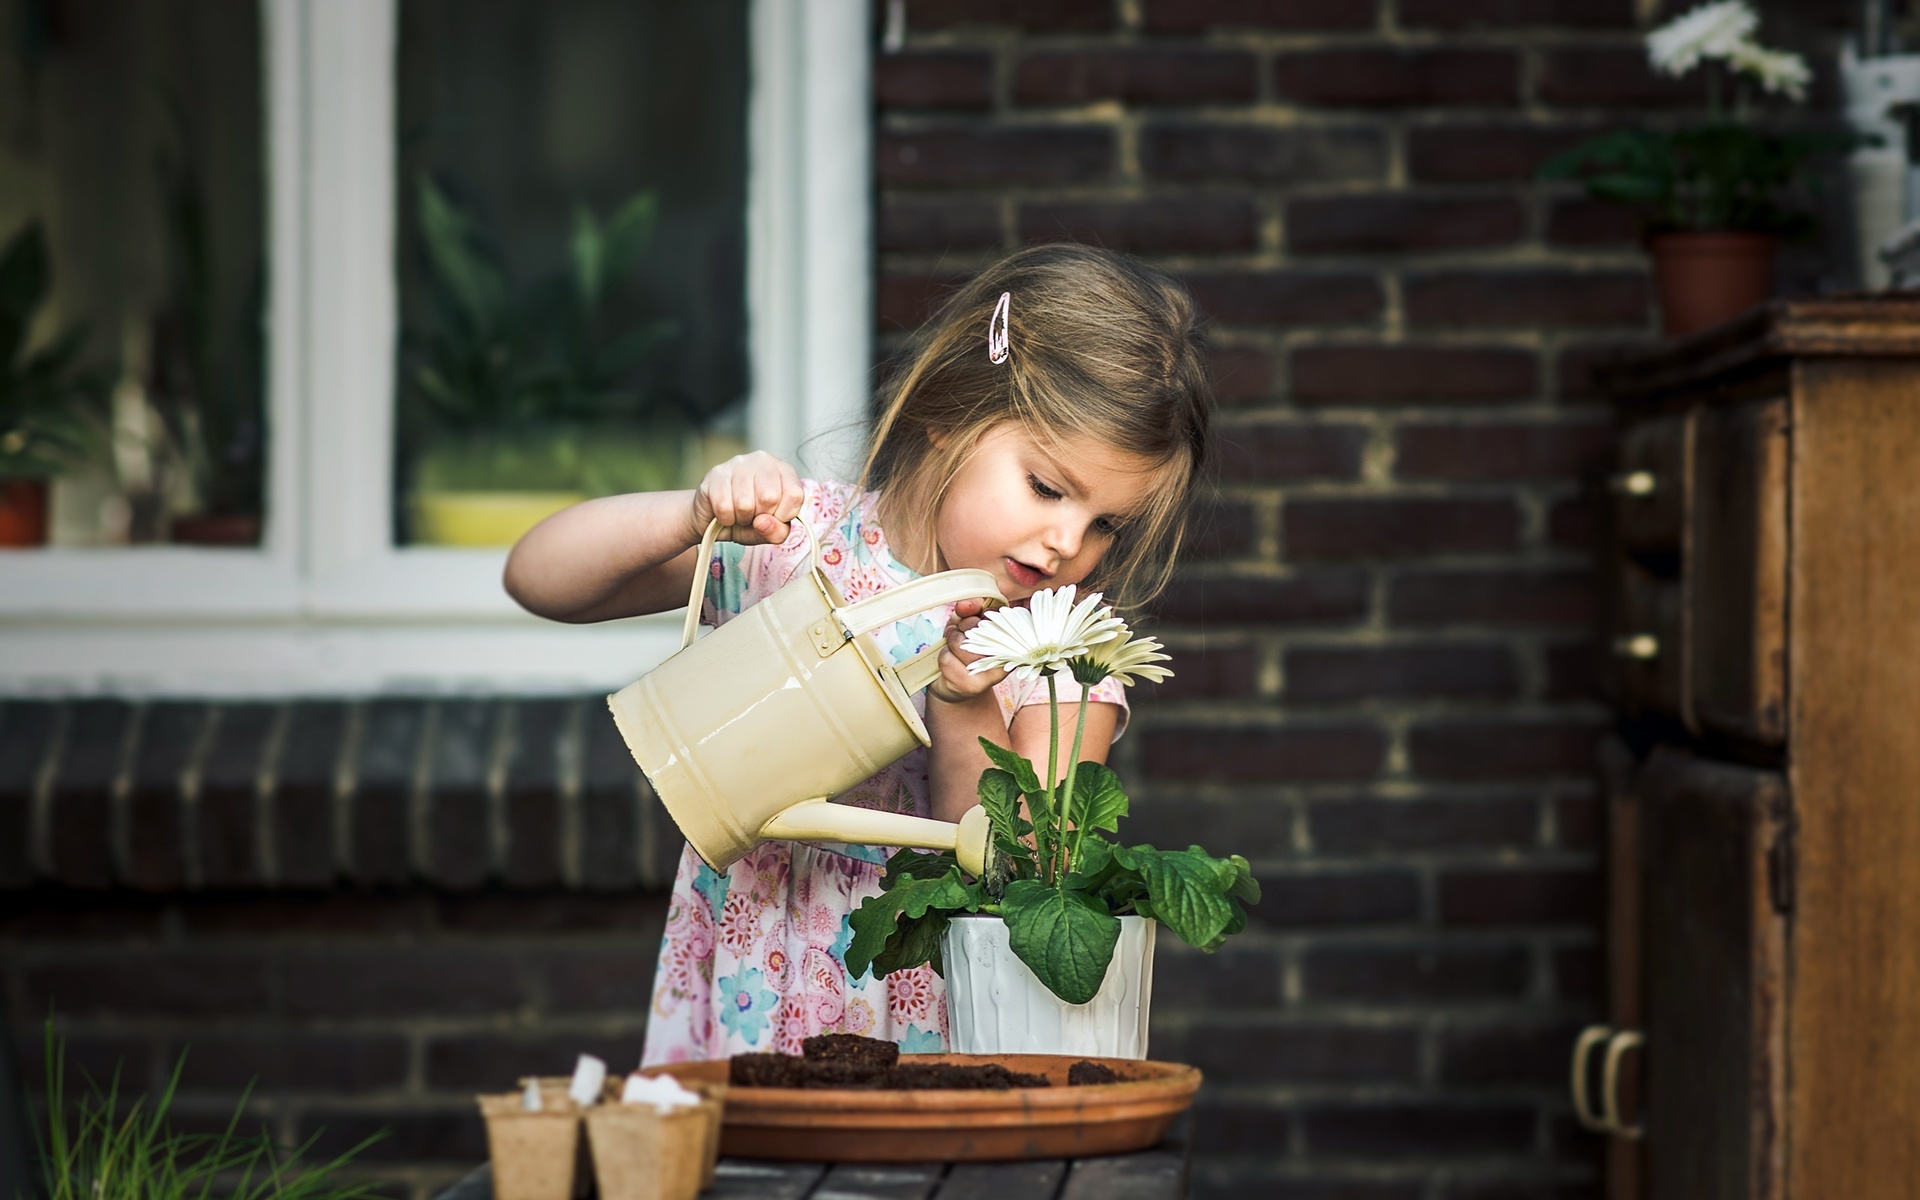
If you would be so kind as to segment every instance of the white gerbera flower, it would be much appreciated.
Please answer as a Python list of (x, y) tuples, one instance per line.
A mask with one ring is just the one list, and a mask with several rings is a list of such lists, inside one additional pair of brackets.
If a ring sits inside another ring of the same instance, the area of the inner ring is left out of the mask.
[(961, 643), (965, 650), (983, 656), (969, 665), (969, 672), (978, 673), (1002, 666), (1020, 679), (1031, 680), (1063, 670), (1068, 661), (1125, 632), (1125, 622), (1112, 615), (1111, 607), (1102, 607), (1100, 593), (1091, 593), (1077, 602), (1075, 585), (1035, 592), (1025, 607), (1005, 607), (988, 612)]
[(1108, 678), (1117, 678), (1126, 686), (1131, 686), (1138, 678), (1157, 683), (1174, 674), (1171, 670), (1154, 664), (1171, 660), (1169, 655), (1161, 653), (1163, 646), (1151, 637), (1135, 637), (1123, 625), (1121, 635), (1092, 647), (1084, 654), (1072, 660), (1069, 665), (1075, 679), (1084, 686), (1090, 686)]
[(1736, 44), (1726, 57), (1731, 69), (1755, 78), (1768, 92), (1782, 93), (1797, 101), (1804, 100), (1812, 76), (1808, 65), (1800, 55), (1791, 52), (1766, 48), (1749, 39)]
[(1737, 45), (1750, 40), (1758, 25), (1758, 16), (1745, 0), (1721, 0), (1691, 10), (1648, 34), (1646, 40), (1651, 64), (1655, 69), (1672, 76), (1680, 76), (1693, 69), (1702, 59), (1729, 58)]

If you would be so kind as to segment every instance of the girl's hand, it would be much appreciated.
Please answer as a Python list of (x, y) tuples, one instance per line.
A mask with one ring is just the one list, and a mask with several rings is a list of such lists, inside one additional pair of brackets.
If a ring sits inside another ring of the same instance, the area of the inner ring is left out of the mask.
[(784, 544), (791, 530), (789, 522), (797, 517), (805, 498), (800, 478), (792, 466), (765, 451), (757, 451), (735, 457), (712, 468), (700, 482), (693, 497), (691, 514), (696, 544), (712, 519), (734, 529), (734, 541), (743, 544)]
[(946, 627), (945, 644), (939, 656), (940, 675), (929, 687), (929, 693), (933, 698), (949, 703), (964, 703), (987, 695), (1008, 673), (1002, 667), (975, 674), (968, 671), (968, 665), (982, 657), (964, 650), (961, 645), (969, 630), (980, 624), (986, 605), (981, 600), (963, 600), (958, 604)]

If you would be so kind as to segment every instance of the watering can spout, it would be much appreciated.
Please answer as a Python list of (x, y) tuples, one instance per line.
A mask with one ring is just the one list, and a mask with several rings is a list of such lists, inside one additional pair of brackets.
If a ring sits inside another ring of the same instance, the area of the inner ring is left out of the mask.
[(831, 841), (872, 845), (901, 845), (954, 851), (962, 869), (976, 877), (984, 875), (990, 837), (989, 823), (983, 807), (971, 807), (956, 824), (814, 799), (797, 804), (775, 815), (760, 828), (759, 837), (764, 840)]

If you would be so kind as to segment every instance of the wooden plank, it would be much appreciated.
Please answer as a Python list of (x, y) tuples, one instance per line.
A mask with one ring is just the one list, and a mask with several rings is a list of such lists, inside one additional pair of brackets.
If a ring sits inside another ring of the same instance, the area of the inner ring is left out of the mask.
[(1723, 325), (1621, 360), (1596, 374), (1603, 387), (1619, 396), (1640, 396), (1696, 386), (1712, 379), (1782, 358), (1872, 357), (1891, 358), (1920, 356), (1920, 296), (1881, 293), (1873, 296), (1799, 298), (1774, 302)]
[(726, 1158), (717, 1163), (714, 1185), (700, 1194), (709, 1200), (803, 1200), (812, 1194), (827, 1169), (825, 1164), (809, 1163), (767, 1162)]
[(435, 1200), (492, 1200), (493, 1194), (490, 1162), (477, 1168), (437, 1196)]
[[(1602, 741), (1598, 756), (1607, 808), (1605, 1020), (1616, 1030), (1638, 1029), (1642, 1022), (1641, 869), (1637, 761), (1625, 743), (1611, 734)], [(1605, 1138), (1604, 1191), (1607, 1200), (1641, 1200), (1644, 1178), (1644, 1141), (1612, 1136)], [(1619, 1085), (1624, 1120), (1635, 1121), (1642, 1108), (1638, 1055), (1630, 1059)]]
[(1786, 635), (1788, 407), (1784, 398), (1709, 410), (1698, 414), (1686, 588), (1690, 727), (1768, 746), (1783, 745), (1786, 735)]
[(1058, 1200), (1184, 1200), (1187, 1194), (1188, 1162), (1184, 1146), (1164, 1145), (1155, 1149), (1134, 1154), (1089, 1158), (1074, 1161)]
[(935, 1194), (934, 1200), (1053, 1200), (1067, 1174), (1068, 1162), (1061, 1160), (1038, 1160), (1034, 1161), (997, 1163), (960, 1163), (953, 1166)]
[(810, 1195), (810, 1200), (930, 1200), (946, 1171), (945, 1164), (843, 1164), (832, 1165)]
[(1780, 774), (1701, 759), (1663, 748), (1652, 755), (1640, 779), (1644, 912), (1646, 1194), (1650, 1200), (1781, 1200), (1782, 1191), (1786, 927), (1778, 905), (1775, 865), (1789, 820), (1786, 784)]
[(1920, 930), (1920, 734), (1920, 477), (1920, 367), (1896, 360), (1800, 363), (1793, 415), (1792, 564), (1790, 575), (1791, 778), (1796, 818), (1792, 1002), (1788, 1037), (1792, 1060), (1790, 1195), (1872, 1200), (1912, 1197), (1920, 1171)]

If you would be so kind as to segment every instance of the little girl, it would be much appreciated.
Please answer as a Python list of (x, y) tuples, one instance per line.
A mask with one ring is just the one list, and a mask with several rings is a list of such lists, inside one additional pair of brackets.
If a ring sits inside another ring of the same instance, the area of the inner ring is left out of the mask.
[[(695, 490), (618, 496), (587, 502), (549, 518), (515, 545), (506, 570), (507, 590), (532, 613), (579, 623), (663, 611), (683, 603), (696, 571), (708, 575), (703, 620), (717, 626), (780, 588), (805, 567), (806, 541), (790, 524), (805, 521), (819, 543), (820, 562), (849, 602), (946, 568), (983, 568), (1015, 604), (1041, 589), (1076, 584), (1126, 608), (1149, 598), (1169, 577), (1207, 451), (1211, 398), (1191, 298), (1165, 275), (1105, 251), (1056, 245), (1017, 252), (965, 285), (917, 336), (909, 363), (889, 386), (858, 484), (804, 480), (787, 463), (759, 452), (714, 467)], [(720, 874), (685, 849), (673, 889), (642, 1060), (647, 1064), (773, 1050), (796, 1054), (804, 1037), (835, 1031), (891, 1039), (911, 1053), (947, 1048), (943, 982), (928, 965), (881, 979), (847, 977), (848, 915), (877, 890), (887, 848), (768, 841)], [(1045, 681), (1021, 684), (998, 670), (971, 675), (960, 642), (980, 617), (980, 604), (971, 601), (876, 631), (877, 642), (897, 663), (944, 639), (939, 678), (918, 697), (932, 740), (836, 800), (954, 822), (971, 806), (986, 761), (981, 736), (1044, 763), (1050, 722)], [(1057, 680), (1067, 727), (1089, 702), (1083, 759), (1101, 761), (1127, 721), (1125, 690), (1108, 680), (1087, 696), (1065, 675)], [(695, 561), (709, 519), (736, 529), (710, 562)]]

